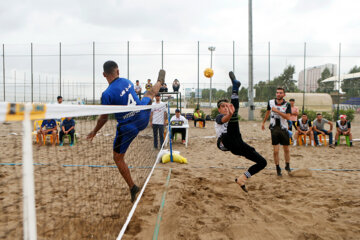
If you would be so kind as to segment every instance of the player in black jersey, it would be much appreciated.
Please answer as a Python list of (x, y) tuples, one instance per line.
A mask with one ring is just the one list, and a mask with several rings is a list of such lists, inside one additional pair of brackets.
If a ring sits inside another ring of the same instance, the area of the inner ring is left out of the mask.
[(241, 84), (235, 77), (234, 72), (228, 72), (231, 79), (233, 86), (231, 100), (231, 104), (226, 99), (218, 101), (217, 105), (220, 114), (216, 118), (215, 130), (218, 138), (217, 143), (218, 148), (223, 151), (231, 151), (235, 155), (243, 156), (250, 160), (255, 162), (256, 164), (252, 165), (246, 172), (235, 179), (235, 182), (239, 184), (244, 191), (247, 192), (245, 184), (246, 180), (266, 167), (267, 163), (265, 159), (252, 147), (245, 143), (242, 138), (239, 127), (238, 119), (239, 99), (238, 93)]

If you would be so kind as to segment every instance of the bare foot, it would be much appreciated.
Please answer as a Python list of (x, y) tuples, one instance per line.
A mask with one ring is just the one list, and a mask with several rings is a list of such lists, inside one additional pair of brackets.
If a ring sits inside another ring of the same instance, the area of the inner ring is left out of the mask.
[(243, 191), (248, 192), (248, 190), (246, 188), (245, 183), (247, 179), (247, 178), (244, 174), (240, 176), (238, 177), (240, 178), (236, 178), (235, 181), (242, 189)]

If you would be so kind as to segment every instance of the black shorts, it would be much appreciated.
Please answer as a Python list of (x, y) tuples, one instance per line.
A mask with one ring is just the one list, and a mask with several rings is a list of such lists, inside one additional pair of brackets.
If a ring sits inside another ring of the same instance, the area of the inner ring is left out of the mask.
[(275, 126), (275, 127), (271, 129), (272, 146), (273, 145), (279, 145), (277, 144), (288, 146), (290, 142), (289, 141), (289, 135), (288, 130), (284, 129), (280, 129), (282, 128), (279, 126)]

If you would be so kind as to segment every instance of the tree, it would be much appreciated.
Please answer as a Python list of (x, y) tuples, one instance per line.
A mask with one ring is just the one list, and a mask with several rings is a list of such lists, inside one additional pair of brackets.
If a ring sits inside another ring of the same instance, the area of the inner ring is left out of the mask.
[(223, 90), (222, 91), (221, 89), (217, 91), (216, 94), (215, 98), (216, 100), (225, 99), (227, 96), (227, 92)]
[(287, 92), (299, 92), (299, 91), (295, 84), (297, 80), (293, 80), (293, 76), (295, 72), (295, 66), (289, 65), (288, 67), (284, 69), (284, 71), (281, 75), (273, 79), (274, 84), (278, 86), (282, 86), (285, 90)]
[(248, 89), (244, 87), (243, 86), (239, 92), (239, 101), (244, 102), (248, 102)]
[(209, 100), (209, 93), (210, 93), (209, 89), (203, 89), (202, 92), (202, 98), (200, 99), (205, 100)]
[(257, 101), (267, 101), (271, 98), (273, 98), (275, 97), (276, 89), (278, 85), (271, 81), (269, 83), (263, 82), (265, 81), (261, 81), (255, 85), (254, 88), (256, 91), (256, 96), (254, 100)]
[(232, 94), (232, 86), (229, 86), (227, 89), (227, 93), (226, 98), (230, 99)]
[(295, 72), (295, 66), (289, 65), (280, 76), (274, 78), (272, 81), (268, 82), (261, 81), (254, 86), (256, 90), (256, 94), (255, 101), (267, 101), (270, 99), (275, 97), (276, 89), (279, 85), (280, 86), (284, 88), (286, 92), (300, 92), (300, 91), (295, 84), (296, 82), (297, 81), (293, 80), (293, 76)]
[(360, 72), (360, 66), (355, 65), (349, 72), (349, 74), (354, 73)]
[[(360, 95), (360, 78), (354, 78), (350, 79), (345, 79), (343, 82), (341, 87), (344, 92), (346, 92), (347, 97), (359, 97)], [(349, 74), (354, 73), (360, 72), (360, 65), (359, 67), (355, 65), (349, 72)]]
[(334, 81), (330, 82), (321, 82), (324, 80), (333, 76), (328, 68), (325, 68), (323, 72), (321, 74), (321, 78), (317, 80), (318, 86), (318, 88), (316, 90), (317, 93), (329, 93), (333, 91), (334, 87)]
[[(209, 101), (210, 97), (210, 90), (208, 89), (203, 89), (202, 92), (202, 100), (205, 101)], [(212, 88), (212, 101), (215, 100), (216, 100), (216, 96), (217, 90), (216, 88)]]
[[(248, 89), (244, 87), (242, 87), (238, 93), (239, 97), (239, 101), (244, 102), (248, 102)], [(225, 98), (226, 98), (230, 99), (232, 94), (232, 86), (229, 86), (227, 89)]]

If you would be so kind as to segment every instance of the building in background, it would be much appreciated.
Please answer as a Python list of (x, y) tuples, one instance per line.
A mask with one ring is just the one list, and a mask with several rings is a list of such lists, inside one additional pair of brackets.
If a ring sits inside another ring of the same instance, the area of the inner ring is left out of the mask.
[[(327, 67), (332, 75), (336, 75), (337, 64), (332, 64), (328, 63), (330, 64), (326, 64), (305, 69), (306, 73), (306, 77), (305, 81), (306, 81), (305, 91), (308, 92), (315, 92), (318, 87), (318, 81), (321, 77), (322, 72), (323, 72)], [(302, 92), (304, 89), (304, 70), (302, 70), (299, 74), (298, 83), (298, 87)]]
[(202, 90), (204, 89), (199, 89), (199, 97), (198, 94), (198, 89), (196, 88), (185, 88), (185, 98), (191, 98), (193, 92), (193, 97), (194, 95), (195, 99), (200, 98), (201, 100), (202, 96)]

